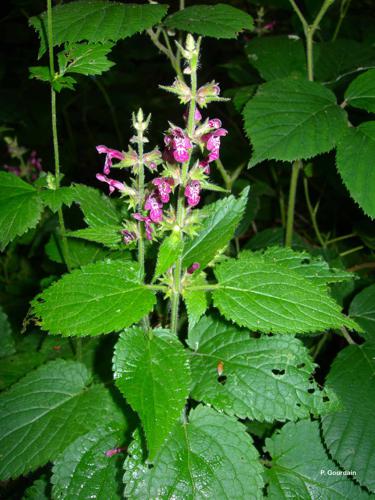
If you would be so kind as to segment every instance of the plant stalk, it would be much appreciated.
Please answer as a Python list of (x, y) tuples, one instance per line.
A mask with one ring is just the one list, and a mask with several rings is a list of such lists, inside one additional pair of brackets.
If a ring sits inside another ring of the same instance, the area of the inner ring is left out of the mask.
[(291, 247), (292, 245), (295, 208), (296, 193), (299, 173), (302, 163), (299, 159), (298, 161), (293, 162), (292, 169), (289, 194), (288, 206), (287, 215), (286, 227), (285, 246)]
[[(182, 254), (177, 260), (173, 274), (173, 285), (171, 299), (171, 332), (177, 335), (179, 314), (179, 309), (181, 290), (182, 268)], [(185, 212), (185, 208), (184, 189), (186, 185), (191, 154), (188, 160), (182, 165), (181, 180), (181, 184), (179, 190), (176, 215), (177, 223), (180, 229), (180, 237), (183, 241), (184, 236), (183, 231)], [(197, 88), (197, 67), (198, 59), (191, 61), (191, 94), (192, 96), (189, 104), (187, 132), (189, 137), (193, 136), (195, 125), (196, 96)]]

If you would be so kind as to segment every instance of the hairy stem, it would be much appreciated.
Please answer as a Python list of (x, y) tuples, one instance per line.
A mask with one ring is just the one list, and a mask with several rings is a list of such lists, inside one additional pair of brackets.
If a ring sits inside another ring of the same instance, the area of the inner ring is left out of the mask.
[[(171, 299), (171, 331), (177, 335), (179, 314), (179, 309), (181, 290), (182, 268), (182, 256), (180, 256), (176, 263), (173, 274), (173, 285)], [(197, 88), (197, 59), (190, 63), (191, 71), (191, 93), (192, 97), (189, 106), (187, 132), (190, 138), (193, 136), (195, 125), (196, 96)], [(180, 229), (180, 238), (183, 239), (183, 230), (185, 214), (185, 210), (184, 189), (186, 185), (188, 171), (190, 160), (190, 154), (189, 159), (182, 165), (181, 180), (181, 184), (179, 190), (177, 206), (177, 216), (176, 214), (177, 224)]]
[(316, 216), (316, 209), (313, 208), (310, 197), (309, 192), (308, 181), (307, 177), (304, 177), (303, 182), (306, 202), (315, 233), (317, 238), (319, 242), (322, 247), (326, 247), (326, 242), (324, 241), (319, 229)]
[(302, 165), (301, 161), (298, 160), (293, 163), (292, 167), (292, 171), (290, 183), (289, 195), (286, 226), (285, 246), (289, 247), (292, 245), (295, 207), (296, 193), (298, 181), (299, 172)]
[(332, 41), (335, 41), (338, 35), (341, 28), (342, 23), (344, 19), (345, 18), (351, 2), (351, 0), (341, 0), (339, 20), (338, 21), (332, 37)]

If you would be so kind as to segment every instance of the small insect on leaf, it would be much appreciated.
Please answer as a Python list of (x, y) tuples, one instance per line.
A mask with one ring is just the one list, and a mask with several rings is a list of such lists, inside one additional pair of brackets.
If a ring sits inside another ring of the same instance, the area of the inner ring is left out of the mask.
[(126, 448), (123, 448), (120, 447), (116, 448), (110, 449), (105, 452), (105, 454), (107, 457), (111, 457), (124, 451), (126, 451)]
[(224, 369), (224, 365), (223, 361), (219, 361), (217, 365), (217, 372), (219, 377), (223, 375)]

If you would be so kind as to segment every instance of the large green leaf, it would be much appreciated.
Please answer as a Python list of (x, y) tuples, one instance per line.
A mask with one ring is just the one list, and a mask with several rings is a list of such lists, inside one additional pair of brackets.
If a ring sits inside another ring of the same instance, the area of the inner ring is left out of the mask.
[(71, 187), (67, 187), (63, 186), (56, 190), (50, 189), (42, 190), (40, 194), (42, 201), (52, 212), (56, 212), (64, 205), (71, 206), (74, 200), (74, 191)]
[(150, 311), (155, 301), (154, 293), (138, 281), (138, 270), (134, 264), (127, 262), (107, 260), (85, 266), (66, 275), (40, 294), (33, 302), (33, 311), (40, 320), (41, 327), (53, 334), (72, 335), (96, 335), (118, 331), (138, 321)]
[(219, 283), (213, 292), (214, 304), (226, 318), (250, 329), (262, 332), (289, 333), (308, 333), (346, 326), (352, 329), (359, 329), (355, 322), (341, 314), (339, 306), (322, 287), (313, 283), (308, 279), (282, 265), (273, 264), (244, 258), (239, 260), (229, 259), (214, 270)]
[[(54, 463), (52, 479), (54, 500), (74, 499), (81, 500), (97, 498), (98, 499), (118, 500), (122, 498), (119, 492), (118, 478), (123, 459), (123, 454), (120, 450), (124, 451), (124, 428), (117, 424), (108, 424), (92, 431), (76, 439), (58, 458)], [(115, 454), (108, 456), (111, 452)], [(120, 452), (115, 453), (116, 449)]]
[(207, 284), (206, 276), (205, 273), (200, 273), (195, 276), (192, 276), (189, 281), (190, 286), (202, 287), (203, 288), (194, 290), (187, 288), (183, 289), (183, 297), (187, 312), (188, 315), (189, 329), (193, 328), (194, 326), (205, 312), (208, 306), (207, 294), (203, 287)]
[(14, 354), (15, 350), (15, 344), (14, 339), (12, 334), (12, 330), (7, 316), (0, 306), (0, 358)]
[(4, 250), (8, 243), (28, 230), (35, 227), (40, 219), (42, 211), (42, 205), (37, 190), (31, 185), (27, 183), (13, 174), (5, 172), (0, 172), (0, 251)]
[(375, 155), (375, 121), (363, 123), (357, 127), (348, 129), (346, 133), (339, 142), (337, 151), (336, 162), (339, 173), (352, 198), (356, 201), (365, 213), (371, 218), (375, 218), (375, 199), (374, 195), (375, 185), (375, 170), (373, 167), (373, 159)]
[(252, 143), (254, 152), (249, 166), (253, 166), (264, 160), (274, 160), (289, 161), (307, 159), (333, 149), (347, 127), (346, 112), (337, 104), (335, 95), (328, 89), (317, 83), (308, 81), (286, 78), (269, 82), (260, 86), (255, 97), (248, 102), (244, 109), (245, 130)]
[[(289, 420), (307, 417), (310, 413), (317, 414), (331, 410), (336, 402), (334, 395), (331, 404), (329, 398), (330, 392), (320, 390), (312, 377), (316, 365), (314, 364), (302, 342), (294, 337), (282, 336), (251, 338), (248, 331), (210, 317), (204, 317), (189, 333), (188, 342), (192, 350), (191, 357), (191, 365), (193, 382), (192, 397), (213, 406), (217, 409), (241, 418), (248, 418), (260, 421)], [(220, 375), (216, 371), (220, 363)]]
[[(126, 4), (104, 0), (79, 0), (68, 4), (61, 4), (53, 8), (53, 33), (54, 45), (59, 45), (66, 42), (77, 42), (85, 40), (91, 42), (117, 41), (149, 28), (158, 23), (166, 13), (168, 7), (164, 5), (148, 5)], [(45, 11), (41, 16), (30, 18), (30, 23), (38, 32), (41, 42), (40, 54), (44, 53), (48, 44), (46, 38), (47, 15)]]
[(375, 342), (375, 284), (363, 289), (363, 290), (355, 296), (349, 307), (349, 314), (363, 329), (361, 335), (369, 341)]
[(104, 43), (91, 43), (67, 44), (64, 50), (58, 54), (59, 68), (61, 74), (70, 73), (77, 73), (85, 75), (99, 75), (108, 70), (115, 64), (106, 57), (114, 45), (109, 42)]
[(274, 500), (286, 499), (295, 500), (318, 500), (322, 499), (337, 500), (367, 500), (369, 496), (350, 480), (328, 456), (320, 438), (319, 423), (305, 420), (296, 423), (288, 423), (280, 430), (276, 431), (272, 437), (266, 440), (266, 449), (272, 457), (271, 469), (267, 469), (267, 476), (269, 483), (267, 499)]
[(173, 232), (169, 236), (164, 239), (159, 248), (155, 272), (154, 275), (154, 279), (165, 273), (168, 269), (172, 267), (178, 259), (181, 254), (183, 246), (183, 242), (181, 238), (179, 233)]
[[(100, 245), (80, 240), (72, 240), (68, 239), (69, 257), (69, 263), (72, 268), (81, 267), (90, 263), (100, 260), (110, 256), (110, 251), (104, 248)], [(45, 251), (48, 257), (53, 261), (59, 263), (64, 263), (62, 252), (62, 246), (61, 241), (57, 240), (57, 238), (51, 237), (45, 247)]]
[(240, 222), (246, 207), (249, 190), (247, 187), (237, 200), (232, 196), (227, 197), (213, 204), (208, 206), (205, 213), (206, 217), (203, 221), (201, 229), (196, 237), (186, 243), (183, 253), (183, 263), (184, 267), (188, 267), (195, 262), (199, 262), (202, 270), (212, 261), (219, 251), (225, 249), (229, 242), (233, 237), (237, 226)]
[(302, 40), (297, 37), (284, 36), (257, 37), (252, 39), (246, 46), (246, 52), (251, 65), (255, 67), (259, 72), (263, 79), (267, 81), (286, 77), (307, 79), (306, 56)]
[(357, 108), (364, 109), (370, 112), (375, 112), (375, 68), (364, 73), (359, 76), (350, 84), (345, 93), (345, 99), (349, 105)]
[(172, 430), (180, 417), (189, 393), (190, 381), (190, 371), (187, 356), (179, 340), (168, 331), (162, 330), (154, 330), (148, 333), (140, 328), (134, 328), (123, 331), (115, 348), (114, 365), (114, 373), (116, 384), (134, 410), (138, 412), (144, 428), (148, 444), (150, 461), (152, 460), (166, 438)]
[(148, 469), (142, 462), (142, 450), (139, 439), (129, 447), (129, 455), (125, 462), (125, 471), (124, 480), (126, 485), (125, 496), (134, 499), (155, 499), (166, 500), (171, 498), (196, 500), (205, 498), (229, 500), (250, 498), (255, 500), (262, 498), (262, 468), (258, 460), (258, 454), (242, 424), (234, 419), (219, 413), (208, 407), (199, 406), (190, 412), (188, 423), (178, 424), (155, 458), (153, 469)]
[(164, 24), (169, 28), (173, 28), (199, 34), (205, 36), (216, 38), (236, 38), (239, 32), (245, 29), (248, 30), (253, 30), (253, 21), (251, 16), (243, 11), (229, 5), (220, 4), (214, 5), (196, 5), (188, 7), (169, 16), (164, 20)]
[(339, 282), (354, 279), (354, 274), (341, 269), (330, 268), (327, 262), (320, 257), (315, 257), (305, 251), (294, 251), (290, 248), (276, 246), (272, 246), (263, 251), (254, 253), (255, 252), (243, 251), (240, 255), (240, 259), (246, 259), (251, 261), (260, 259), (265, 262), (272, 263), (283, 266), (310, 280), (316, 284), (325, 284)]
[(91, 378), (85, 365), (71, 361), (58, 360), (46, 364), (31, 372), (0, 396), (0, 445), (2, 452), (0, 459), (0, 476), (3, 481), (30, 472), (56, 458), (66, 447), (79, 436), (91, 430), (96, 426), (103, 425), (108, 419), (121, 421), (122, 417), (107, 389), (100, 385), (91, 385)]
[(324, 440), (332, 457), (343, 469), (357, 471), (354, 479), (364, 486), (375, 492), (375, 478), (373, 472), (375, 468), (375, 422), (373, 416), (375, 412), (375, 347), (372, 343), (359, 346), (347, 346), (336, 358), (327, 377), (327, 383), (333, 387), (342, 402), (343, 408), (337, 413), (324, 417), (322, 423)]
[(119, 244), (121, 244), (122, 238), (121, 232), (123, 229), (123, 227), (118, 225), (117, 226), (107, 225), (99, 225), (94, 227), (90, 227), (74, 231), (69, 232), (68, 236), (72, 238), (76, 238), (99, 243), (104, 245), (110, 248), (118, 248)]
[(74, 188), (74, 199), (79, 205), (84, 215), (85, 222), (90, 226), (94, 228), (99, 228), (107, 225), (118, 226), (121, 221), (120, 216), (110, 198), (104, 195), (96, 189), (83, 185), (76, 185)]

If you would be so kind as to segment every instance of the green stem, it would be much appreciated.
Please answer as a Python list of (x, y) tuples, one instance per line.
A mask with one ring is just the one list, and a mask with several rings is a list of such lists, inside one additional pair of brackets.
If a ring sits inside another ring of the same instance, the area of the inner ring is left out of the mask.
[(348, 343), (352, 345), (356, 345), (356, 342), (353, 340), (348, 331), (345, 327), (341, 327), (341, 331), (344, 337), (347, 341)]
[(181, 63), (180, 58), (177, 57), (174, 53), (171, 46), (170, 42), (169, 37), (165, 30), (163, 28), (162, 32), (166, 45), (169, 54), (169, 58), (172, 66), (180, 80), (184, 82), (184, 77), (181, 68)]
[(301, 161), (297, 160), (298, 161), (293, 162), (292, 169), (292, 173), (290, 183), (289, 195), (287, 216), (286, 227), (285, 246), (291, 246), (292, 244), (293, 235), (294, 217), (295, 207), (296, 193), (298, 181), (299, 172), (302, 165)]
[[(179, 309), (181, 290), (182, 268), (182, 254), (177, 261), (173, 273), (173, 285), (171, 299), (171, 331), (177, 335), (179, 314)], [(197, 86), (197, 69), (198, 57), (190, 63), (191, 71), (191, 93), (192, 97), (189, 106), (187, 132), (189, 137), (192, 137), (194, 133), (195, 123), (196, 98)], [(176, 215), (177, 223), (180, 229), (180, 237), (183, 241), (183, 230), (185, 214), (185, 206), (184, 191), (186, 184), (188, 171), (190, 160), (190, 154), (189, 159), (182, 165), (181, 180), (181, 184), (179, 190)]]
[(217, 168), (221, 175), (223, 179), (225, 186), (228, 191), (230, 191), (232, 187), (232, 182), (233, 182), (231, 177), (226, 170), (221, 160), (217, 158), (216, 163)]
[(334, 33), (332, 37), (332, 41), (335, 41), (341, 28), (342, 23), (344, 19), (345, 18), (351, 2), (351, 0), (342, 0), (340, 7), (340, 14), (338, 22), (334, 31)]
[(326, 242), (326, 245), (330, 245), (344, 240), (352, 238), (357, 237), (357, 234), (355, 233), (349, 233), (351, 234), (344, 235), (331, 239)]
[[(60, 187), (60, 162), (59, 147), (57, 125), (56, 98), (56, 94), (51, 82), (51, 112), (52, 130), (54, 155), (55, 173), (55, 188), (57, 191)], [(52, 0), (47, 0), (47, 19), (48, 41), (49, 65), (51, 81), (55, 76), (53, 45), (52, 3)], [(70, 273), (71, 270), (71, 263), (68, 243), (66, 235), (66, 230), (62, 208), (58, 208), (58, 218), (61, 236), (63, 257), (67, 268)], [(82, 346), (81, 339), (77, 339), (76, 344), (76, 359), (81, 361), (82, 353)]]
[(364, 247), (363, 245), (359, 245), (359, 246), (353, 248), (346, 251), (340, 253), (339, 256), (342, 257), (346, 256), (361, 250), (365, 248)]
[(310, 216), (313, 226), (315, 233), (320, 244), (324, 249), (326, 246), (326, 244), (323, 239), (319, 229), (318, 222), (317, 224), (316, 211), (312, 206), (311, 200), (310, 198), (308, 185), (308, 181), (307, 177), (304, 177), (303, 182), (306, 202)]

